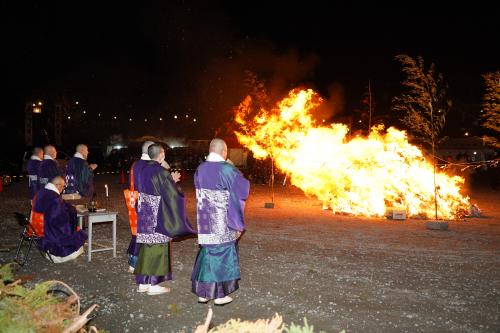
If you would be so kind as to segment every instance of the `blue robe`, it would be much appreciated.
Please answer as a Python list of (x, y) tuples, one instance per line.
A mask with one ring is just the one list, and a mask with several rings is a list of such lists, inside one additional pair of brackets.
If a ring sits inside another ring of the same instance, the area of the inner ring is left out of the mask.
[(150, 284), (154, 285), (171, 278), (171, 252), (170, 247), (172, 239), (190, 235), (195, 233), (188, 221), (185, 212), (185, 202), (184, 195), (177, 187), (169, 172), (156, 161), (148, 161), (146, 165), (138, 175), (137, 189), (139, 193), (137, 208), (138, 220), (136, 241), (141, 244), (137, 265), (134, 272), (136, 276), (136, 282), (140, 284)]
[(41, 189), (52, 179), (57, 176), (64, 176), (64, 174), (55, 160), (51, 159), (45, 159), (41, 161), (38, 171), (38, 188)]
[(93, 170), (89, 166), (87, 161), (81, 158), (73, 156), (69, 161), (66, 168), (66, 187), (64, 191), (65, 194), (73, 194), (78, 193), (83, 197), (92, 198), (94, 191), (93, 174)]
[(34, 159), (30, 159), (28, 162), (27, 166), (28, 178), (29, 191), (30, 199), (33, 199), (34, 196), (37, 192), (39, 188), (38, 179), (39, 168), (41, 163), (41, 160)]
[(240, 276), (239, 255), (237, 246), (238, 232), (245, 231), (244, 218), (244, 210), (245, 202), (248, 197), (250, 185), (237, 168), (226, 162), (207, 162), (201, 164), (196, 171), (194, 180), (196, 189), (197, 207), (198, 241), (200, 247), (192, 273), (192, 290), (197, 296), (209, 299), (222, 298), (238, 289), (238, 283)]
[(43, 250), (48, 252), (52, 255), (63, 258), (73, 254), (81, 249), (87, 238), (86, 232), (76, 230), (77, 222), (76, 209), (70, 204), (66, 202), (54, 191), (43, 188), (40, 189), (35, 198), (34, 211), (43, 214), (44, 218), (44, 236), (41, 242)]

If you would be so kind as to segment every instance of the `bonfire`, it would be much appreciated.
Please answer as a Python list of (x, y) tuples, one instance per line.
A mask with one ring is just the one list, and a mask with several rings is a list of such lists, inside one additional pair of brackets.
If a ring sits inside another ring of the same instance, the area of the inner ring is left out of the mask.
[(449, 175), (442, 171), (436, 173), (436, 179), (434, 184), (434, 167), (430, 157), (426, 157), (421, 149), (409, 142), (406, 132), (392, 127), (374, 126), (367, 137), (357, 137), (349, 138), (349, 128), (343, 124), (317, 124), (313, 116), (314, 111), (323, 102), (321, 97), (312, 90), (295, 89), (289, 92), (288, 96), (268, 110), (256, 107), (248, 95), (235, 110), (235, 118), (239, 128), (235, 133), (240, 143), (253, 152), (254, 156), (259, 159), (271, 158), (278, 169), (287, 174), (292, 184), (302, 190), (306, 195), (315, 197), (322, 201), (324, 206), (334, 211), (356, 215), (382, 217), (390, 207), (400, 207), (406, 210), (407, 216), (429, 218), (435, 215), (436, 202), (438, 217), (442, 219), (459, 219), (467, 213), (470, 199), (460, 191), (465, 179), (458, 176)]

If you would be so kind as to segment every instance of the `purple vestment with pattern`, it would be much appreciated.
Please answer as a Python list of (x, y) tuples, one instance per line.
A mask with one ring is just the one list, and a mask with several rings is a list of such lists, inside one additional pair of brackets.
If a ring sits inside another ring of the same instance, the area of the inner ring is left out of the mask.
[(248, 197), (249, 191), (249, 182), (236, 167), (226, 162), (204, 162), (198, 168), (195, 175), (195, 183), (197, 203), (198, 240), (200, 245), (214, 245), (233, 242), (237, 239), (237, 231), (242, 232), (244, 229), (244, 212), (245, 202)]
[(196, 189), (197, 207), (198, 242), (201, 247), (197, 256), (192, 275), (192, 290), (197, 296), (209, 299), (222, 298), (238, 289), (238, 282), (240, 278), (239, 255), (236, 243), (240, 232), (244, 231), (244, 212), (245, 202), (249, 194), (249, 182), (236, 167), (224, 161), (208, 161), (201, 164), (197, 169), (194, 180)]
[(195, 233), (188, 221), (185, 212), (185, 201), (184, 194), (179, 191), (170, 173), (157, 162), (153, 161), (148, 161), (146, 165), (139, 174), (137, 188), (139, 195), (137, 206), (138, 221), (137, 230), (137, 243), (153, 244), (168, 243), (171, 239)]
[[(184, 195), (177, 187), (170, 173), (156, 161), (148, 161), (146, 166), (139, 172), (136, 186), (139, 193), (139, 197), (137, 205), (137, 213), (138, 217), (136, 242), (141, 244), (137, 265), (135, 269), (136, 283), (154, 285), (171, 278), (171, 261), (166, 257), (167, 253), (160, 250), (173, 239), (195, 233), (188, 221), (185, 212), (185, 202)], [(157, 270), (154, 268), (166, 265), (170, 267), (163, 270)], [(160, 271), (160, 273), (146, 273)]]

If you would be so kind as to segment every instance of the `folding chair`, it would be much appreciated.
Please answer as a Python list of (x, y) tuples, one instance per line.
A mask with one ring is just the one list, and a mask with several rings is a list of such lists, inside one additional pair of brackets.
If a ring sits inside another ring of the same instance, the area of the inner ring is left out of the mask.
[[(41, 241), (43, 237), (36, 229), (31, 223), (29, 218), (23, 214), (15, 211), (14, 215), (19, 224), (23, 229), (20, 235), (19, 241), (16, 253), (15, 261), (21, 266), (24, 266), (28, 259), (31, 249), (34, 243), (40, 253), (42, 257), (46, 258), (53, 262), (51, 255), (47, 252), (42, 250), (41, 245)], [(25, 240), (28, 244), (28, 250), (23, 254), (22, 247)]]

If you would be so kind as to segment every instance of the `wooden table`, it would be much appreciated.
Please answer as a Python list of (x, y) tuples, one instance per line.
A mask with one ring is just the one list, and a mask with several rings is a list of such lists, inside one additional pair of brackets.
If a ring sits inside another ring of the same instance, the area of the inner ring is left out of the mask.
[[(109, 251), (112, 250), (113, 252), (113, 257), (116, 257), (116, 228), (117, 212), (109, 211), (87, 212), (78, 211), (77, 215), (80, 228), (83, 228), (84, 222), (85, 219), (87, 225), (88, 231), (88, 261), (91, 262), (91, 256), (93, 252)], [(107, 222), (112, 222), (112, 247), (102, 248), (92, 250), (92, 232), (93, 224), (101, 223), (105, 223)]]

